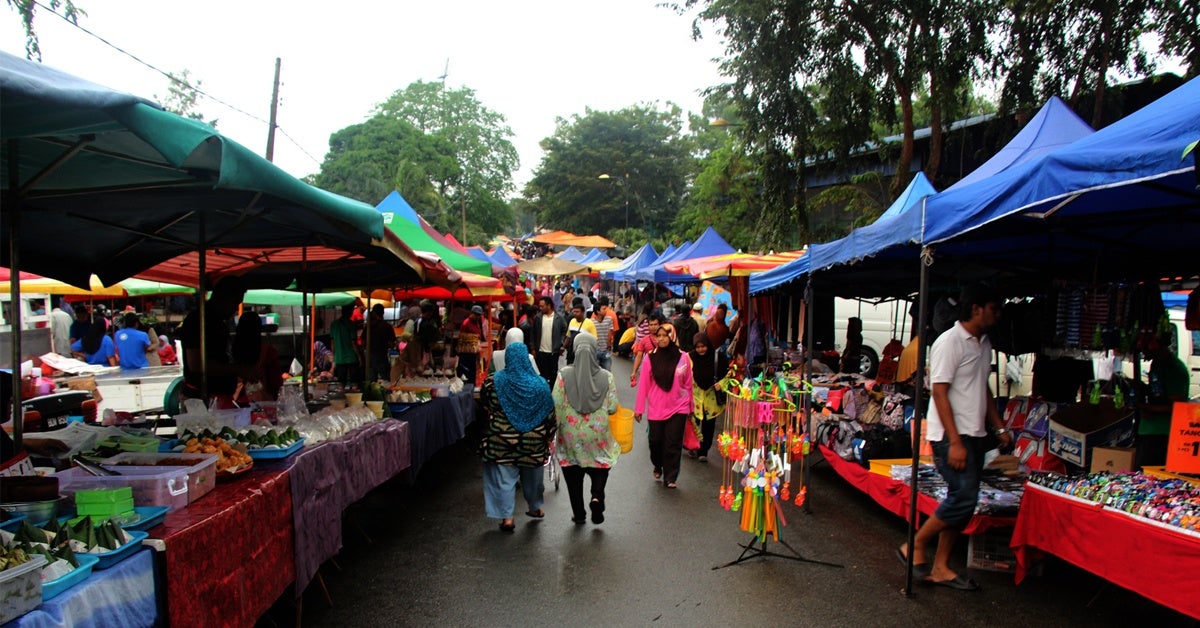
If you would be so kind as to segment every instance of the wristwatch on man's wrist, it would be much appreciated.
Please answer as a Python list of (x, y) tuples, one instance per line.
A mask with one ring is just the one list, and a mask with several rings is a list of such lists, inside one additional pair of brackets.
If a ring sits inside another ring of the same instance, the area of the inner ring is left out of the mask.
[(1003, 428), (999, 428), (995, 431), (995, 435), (999, 436), (1007, 433), (1010, 431), (1006, 428), (1001, 427)]

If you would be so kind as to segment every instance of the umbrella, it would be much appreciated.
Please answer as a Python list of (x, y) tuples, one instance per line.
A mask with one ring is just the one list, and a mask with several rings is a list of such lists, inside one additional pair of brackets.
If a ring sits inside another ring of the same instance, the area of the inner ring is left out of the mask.
[(536, 275), (551, 276), (576, 274), (582, 271), (586, 272), (587, 266), (568, 261), (555, 258), (544, 257), (522, 261), (518, 263), (518, 268), (523, 272)]
[[(92, 274), (88, 289), (84, 289), (52, 279), (46, 278), (32, 273), (20, 272), (19, 279), (21, 291), (30, 293), (72, 296), (107, 297), (145, 296), (169, 294), (190, 294), (195, 291), (189, 287), (165, 283), (130, 278), (107, 287), (102, 284), (97, 276)], [(0, 268), (0, 294), (9, 294), (11, 271), (6, 268)]]

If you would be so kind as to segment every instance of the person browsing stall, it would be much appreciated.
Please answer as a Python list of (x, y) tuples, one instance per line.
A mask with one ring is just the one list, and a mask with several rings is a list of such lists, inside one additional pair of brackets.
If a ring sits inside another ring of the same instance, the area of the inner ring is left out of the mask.
[(89, 365), (118, 366), (118, 361), (113, 340), (106, 333), (107, 325), (101, 320), (96, 320), (82, 339), (75, 341), (72, 345), (72, 351), (76, 358), (83, 360)]
[(510, 533), (515, 529), (514, 512), (518, 481), (527, 505), (526, 515), (539, 519), (544, 517), (544, 465), (549, 457), (556, 430), (554, 404), (549, 387), (526, 360), (529, 350), (523, 343), (515, 342), (506, 346), (506, 368), (487, 377), (481, 386), (480, 403), (486, 416), (479, 450), (483, 463), (483, 481), (486, 515), (491, 518), (500, 519), (499, 530)]
[(1138, 435), (1137, 466), (1149, 465), (1156, 466), (1166, 464), (1170, 426), (1174, 402), (1187, 402), (1187, 395), (1190, 388), (1190, 379), (1188, 368), (1170, 348), (1170, 337), (1156, 337), (1150, 338), (1146, 345), (1145, 355), (1152, 360), (1149, 370), (1149, 397), (1146, 404), (1139, 407), (1140, 417), (1137, 429)]
[[(985, 332), (999, 320), (1001, 299), (984, 286), (971, 286), (963, 290), (959, 303), (960, 309), (959, 321), (937, 339), (931, 349), (930, 380), (932, 387), (927, 433), (937, 469), (947, 484), (947, 494), (916, 534), (912, 557), (918, 577), (933, 584), (966, 591), (980, 589), (976, 581), (950, 569), (949, 559), (959, 535), (975, 513), (984, 458), (988, 423), (993, 426), (1002, 446), (1006, 447), (1012, 443), (1012, 436), (1005, 428), (987, 384), (992, 352), (991, 343)], [(926, 560), (926, 547), (936, 538), (937, 546), (932, 565)], [(897, 553), (902, 562), (907, 560), (908, 547), (902, 545)]]
[(564, 345), (566, 349), (566, 363), (569, 365), (574, 362), (574, 352), (573, 339), (581, 333), (588, 333), (594, 336), (596, 335), (596, 329), (593, 321), (585, 316), (585, 306), (581, 298), (575, 297), (571, 304), (571, 319), (567, 324), (567, 333), (564, 341)]
[(352, 381), (357, 382), (361, 381), (359, 375), (359, 368), (362, 362), (361, 352), (355, 340), (356, 324), (351, 320), (355, 310), (355, 305), (350, 304), (341, 306), (341, 316), (329, 326), (330, 338), (334, 355), (334, 376), (344, 387)]
[(680, 466), (685, 424), (692, 412), (693, 396), (692, 364), (688, 355), (679, 350), (676, 340), (674, 327), (668, 323), (660, 324), (655, 334), (657, 346), (650, 354), (638, 380), (634, 419), (640, 423), (644, 415), (649, 419), (648, 439), (654, 479), (661, 479), (665, 488), (676, 489)]
[(557, 377), (559, 356), (563, 353), (563, 343), (567, 327), (566, 321), (554, 309), (553, 301), (550, 297), (542, 296), (538, 303), (541, 314), (534, 317), (530, 324), (526, 337), (529, 341), (529, 347), (533, 349), (538, 370), (549, 387)]
[(596, 331), (597, 345), (596, 356), (600, 367), (608, 371), (612, 371), (612, 360), (611, 345), (614, 334), (612, 319), (607, 315), (608, 307), (606, 303), (599, 300), (593, 312), (592, 321)]
[(147, 353), (156, 351), (157, 347), (152, 346), (148, 334), (138, 329), (139, 323), (139, 316), (133, 312), (126, 312), (122, 318), (123, 326), (114, 333), (114, 340), (121, 368), (126, 370), (144, 368), (149, 366)]
[(600, 524), (605, 520), (605, 491), (610, 470), (620, 454), (620, 447), (612, 433), (608, 417), (618, 409), (617, 389), (612, 373), (602, 368), (596, 358), (597, 338), (586, 332), (575, 337), (576, 359), (573, 364), (562, 369), (552, 390), (558, 428), (558, 452), (562, 462), (561, 470), (567, 485), (573, 515), (572, 520), (576, 525), (585, 523), (587, 512), (584, 508), (583, 479), (585, 473), (591, 480), (590, 500), (589, 507), (593, 523)]
[(476, 385), (479, 360), (479, 346), (484, 334), (483, 329), (483, 320), (484, 308), (479, 305), (473, 305), (468, 316), (460, 325), (457, 346), (458, 358), (458, 376), (465, 378), (466, 382), (472, 386)]
[(239, 377), (251, 378), (254, 374), (253, 366), (234, 364), (231, 354), (231, 322), (246, 292), (245, 281), (239, 277), (230, 275), (223, 278), (214, 286), (206, 305), (206, 318), (204, 322), (205, 342), (201, 347), (201, 323), (199, 310), (193, 310), (184, 320), (178, 333), (183, 349), (184, 380), (183, 393), (185, 397), (203, 399), (202, 387), (205, 374), (202, 363), (202, 352), (206, 363), (209, 398), (217, 398), (220, 407), (232, 407), (232, 396), (236, 390)]
[(367, 377), (371, 382), (377, 379), (390, 380), (390, 362), (389, 351), (396, 346), (396, 338), (394, 328), (383, 318), (385, 307), (377, 302), (370, 310), (368, 329), (364, 329), (362, 338), (364, 346), (369, 348), (368, 354), (369, 366)]

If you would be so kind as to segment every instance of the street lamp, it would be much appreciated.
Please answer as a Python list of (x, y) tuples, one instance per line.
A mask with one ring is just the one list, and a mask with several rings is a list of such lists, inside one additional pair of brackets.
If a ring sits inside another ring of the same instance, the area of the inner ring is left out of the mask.
[(620, 185), (624, 188), (625, 198), (625, 219), (624, 223), (625, 229), (628, 229), (629, 197), (630, 191), (629, 182), (630, 176), (628, 172), (624, 174), (624, 179), (615, 178), (606, 173), (600, 174), (597, 179), (612, 181)]

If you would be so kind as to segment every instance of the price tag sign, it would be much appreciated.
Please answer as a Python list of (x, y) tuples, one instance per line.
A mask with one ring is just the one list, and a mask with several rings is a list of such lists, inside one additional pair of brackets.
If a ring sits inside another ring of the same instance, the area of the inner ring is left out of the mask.
[(1200, 474), (1200, 403), (1175, 403), (1173, 407), (1172, 420), (1169, 435), (1166, 469), (1172, 473)]

